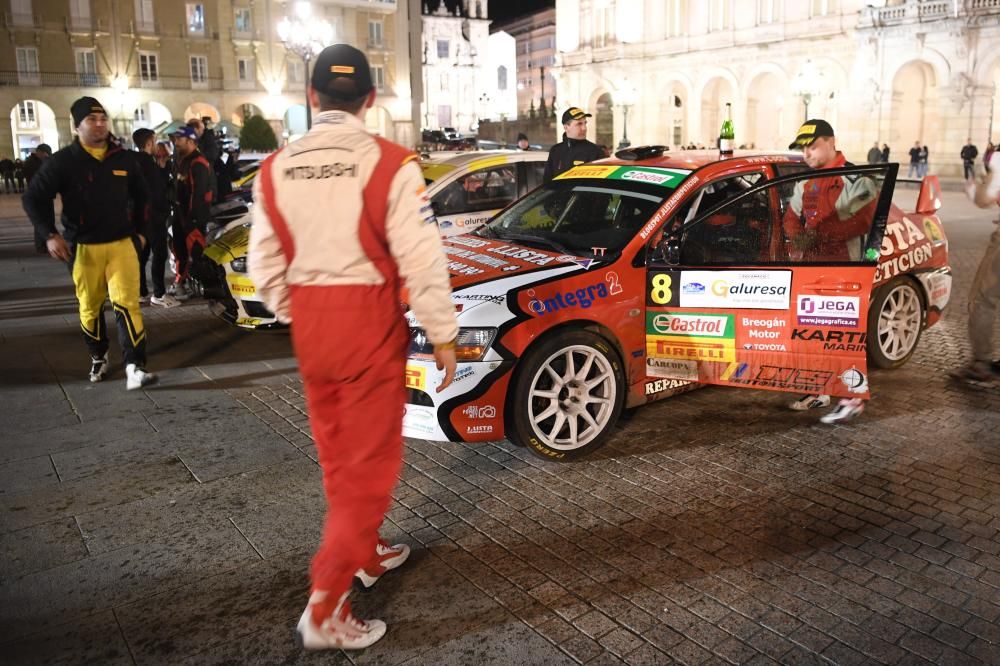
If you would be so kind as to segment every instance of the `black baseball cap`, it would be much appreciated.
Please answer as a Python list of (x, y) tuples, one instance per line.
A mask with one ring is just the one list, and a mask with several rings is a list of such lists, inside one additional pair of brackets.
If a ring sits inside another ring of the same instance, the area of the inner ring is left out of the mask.
[(363, 52), (347, 44), (336, 44), (325, 48), (316, 59), (311, 78), (311, 84), (313, 88), (335, 100), (349, 102), (367, 95), (373, 88), (368, 61)]
[(835, 135), (833, 128), (827, 121), (820, 119), (809, 119), (798, 130), (796, 138), (789, 146), (789, 150), (802, 148), (809, 145), (818, 138), (823, 137), (834, 137)]
[(562, 116), (562, 124), (567, 124), (574, 120), (578, 120), (589, 117), (593, 115), (588, 113), (577, 107), (571, 107), (565, 111)]

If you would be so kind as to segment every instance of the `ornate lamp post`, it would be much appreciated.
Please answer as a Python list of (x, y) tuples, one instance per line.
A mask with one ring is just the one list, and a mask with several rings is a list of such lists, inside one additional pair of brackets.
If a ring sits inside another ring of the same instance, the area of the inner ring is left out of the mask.
[(809, 120), (809, 106), (812, 99), (821, 95), (825, 86), (825, 75), (810, 60), (806, 61), (792, 80), (791, 85), (793, 94), (801, 98), (804, 105), (804, 120)]
[(324, 19), (313, 18), (311, 3), (305, 0), (300, 0), (294, 3), (292, 16), (283, 17), (277, 26), (278, 35), (285, 48), (303, 59), (306, 94), (305, 104), (307, 129), (311, 127), (311, 110), (308, 93), (310, 75), (309, 64), (311, 59), (318, 54), (333, 41), (333, 29), (329, 22)]
[(621, 86), (615, 95), (615, 98), (622, 107), (623, 113), (623, 134), (622, 139), (617, 149), (620, 150), (627, 148), (631, 145), (627, 135), (627, 120), (629, 111), (636, 101), (637, 91), (626, 77), (622, 82)]

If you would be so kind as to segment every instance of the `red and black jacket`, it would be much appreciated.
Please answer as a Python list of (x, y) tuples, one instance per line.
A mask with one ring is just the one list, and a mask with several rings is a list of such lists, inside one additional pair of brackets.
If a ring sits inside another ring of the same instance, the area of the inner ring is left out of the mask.
[(178, 163), (176, 183), (179, 215), (185, 229), (189, 230), (197, 228), (204, 233), (210, 217), (210, 207), (213, 201), (213, 189), (211, 184), (212, 170), (210, 164), (200, 151), (196, 149)]

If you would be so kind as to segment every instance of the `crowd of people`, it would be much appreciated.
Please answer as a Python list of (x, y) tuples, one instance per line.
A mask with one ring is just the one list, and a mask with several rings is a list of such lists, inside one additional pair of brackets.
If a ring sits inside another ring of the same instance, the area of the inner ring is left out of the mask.
[[(22, 200), (34, 228), (36, 249), (68, 264), (79, 302), (81, 327), (90, 356), (89, 380), (101, 382), (108, 373), (108, 339), (104, 311), (108, 299), (116, 318), (126, 369), (126, 388), (132, 390), (155, 382), (156, 376), (145, 371), (145, 336), (140, 305), (146, 303), (165, 308), (175, 307), (192, 295), (188, 280), (191, 263), (203, 253), (211, 204), (231, 189), (237, 154), (221, 161), (219, 143), (207, 117), (192, 119), (160, 141), (151, 129), (140, 128), (132, 134), (133, 151), (110, 132), (107, 113), (99, 100), (83, 96), (70, 107), (77, 135), (73, 143), (53, 154), (48, 145), (40, 144), (21, 168), (26, 182)], [(58, 194), (62, 200), (61, 233), (55, 223), (54, 200)], [(168, 285), (166, 264), (170, 255), (174, 256), (175, 273)]]

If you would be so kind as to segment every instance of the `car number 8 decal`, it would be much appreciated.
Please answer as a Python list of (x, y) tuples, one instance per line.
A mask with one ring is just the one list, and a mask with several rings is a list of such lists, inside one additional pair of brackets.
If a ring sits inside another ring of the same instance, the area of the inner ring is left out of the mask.
[(653, 275), (651, 282), (650, 299), (653, 303), (660, 305), (664, 305), (670, 302), (673, 296), (672, 291), (672, 278), (670, 274), (663, 273)]

